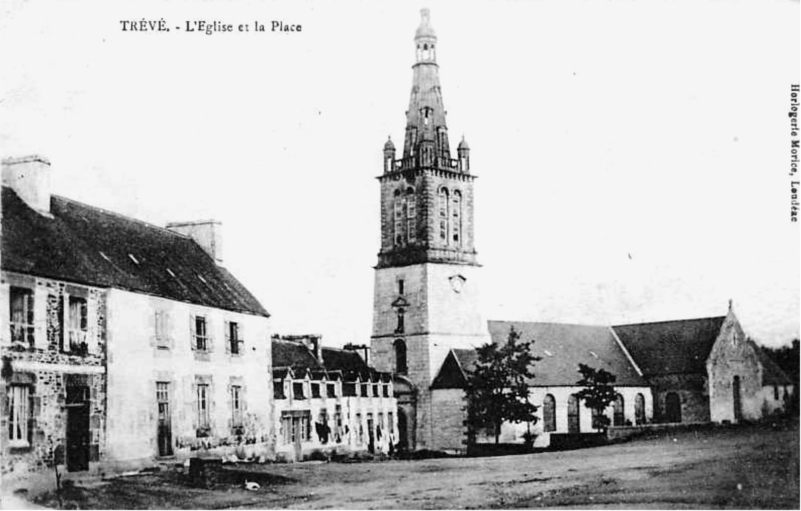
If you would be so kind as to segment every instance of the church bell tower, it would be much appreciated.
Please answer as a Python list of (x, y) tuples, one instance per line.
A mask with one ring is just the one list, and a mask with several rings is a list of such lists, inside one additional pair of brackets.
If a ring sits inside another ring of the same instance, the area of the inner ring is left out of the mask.
[(408, 396), (399, 396), (399, 428), (408, 423), (407, 444), (410, 449), (436, 449), (445, 447), (438, 433), (430, 386), (450, 349), (475, 347), (488, 341), (487, 327), (479, 311), (476, 272), (478, 268), (473, 234), (474, 178), (470, 165), (470, 149), (463, 138), (454, 155), (451, 151), (437, 63), (437, 37), (430, 23), (428, 9), (422, 9), (420, 25), (415, 34), (415, 57), (411, 94), (406, 120), (403, 151), (399, 158), (391, 138), (385, 143), (383, 151), (383, 174), (378, 177), (381, 193), (381, 246), (375, 271), (373, 330), (371, 341), (372, 360), (377, 369), (395, 373), (399, 382), (407, 381), (412, 388)]

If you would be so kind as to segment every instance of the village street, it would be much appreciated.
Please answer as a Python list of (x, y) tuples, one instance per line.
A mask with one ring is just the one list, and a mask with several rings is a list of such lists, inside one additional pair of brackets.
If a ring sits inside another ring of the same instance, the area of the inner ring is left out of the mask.
[[(580, 450), (485, 458), (460, 458), (352, 463), (313, 462), (248, 466), (249, 480), (262, 482), (259, 491), (243, 490), (238, 473), (229, 484), (219, 484), (213, 491), (190, 488), (179, 474), (171, 471), (90, 482), (70, 491), (64, 506), (72, 502), (82, 508), (281, 508), (304, 509), (341, 508), (523, 508), (552, 507), (609, 508), (795, 508), (799, 507), (798, 421), (789, 424), (708, 429), (655, 435), (615, 445)], [(53, 499), (40, 503), (54, 506)]]

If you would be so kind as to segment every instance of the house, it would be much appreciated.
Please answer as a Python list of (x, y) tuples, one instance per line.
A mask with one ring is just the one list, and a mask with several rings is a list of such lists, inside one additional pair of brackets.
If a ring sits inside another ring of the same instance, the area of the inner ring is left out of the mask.
[(54, 464), (71, 473), (143, 466), (162, 459), (177, 460), (205, 452), (261, 457), (273, 454), (272, 401), (268, 312), (221, 264), (220, 224), (213, 222), (178, 224), (163, 228), (50, 194), (49, 185), (50, 162), (40, 156), (3, 161), (2, 222), (2, 276), (0, 314), (0, 352), (3, 358), (2, 399), (2, 471), (5, 481), (43, 471)]
[(762, 370), (761, 375), (762, 387), (760, 393), (762, 408), (761, 412), (763, 417), (783, 413), (791, 409), (791, 402), (797, 399), (795, 386), (792, 380), (770, 357), (764, 350), (751, 340), (747, 341), (752, 349), (757, 353)]
[[(618, 426), (646, 424), (652, 421), (653, 398), (650, 385), (632, 362), (625, 349), (609, 327), (550, 323), (490, 321), (488, 325), (492, 343), (505, 344), (511, 329), (519, 333), (522, 341), (534, 341), (531, 347), (532, 355), (541, 358), (532, 366), (535, 377), (530, 380), (530, 402), (538, 407), (536, 423), (504, 424), (501, 429), (500, 441), (508, 443), (523, 443), (525, 433), (533, 433), (536, 437), (534, 445), (540, 447), (549, 446), (551, 433), (580, 433), (593, 432), (591, 411), (576, 395), (583, 387), (576, 385), (581, 376), (578, 370), (579, 363), (608, 371), (617, 378), (614, 385), (618, 398), (607, 411), (612, 425)], [(468, 383), (468, 374), (476, 364), (477, 352), (471, 349), (453, 349), (449, 354), (431, 385), (434, 408), (450, 411), (439, 415), (443, 424), (436, 429), (443, 436), (436, 444), (451, 450), (463, 450), (464, 430), (462, 424), (465, 419), (463, 392)]]
[(272, 340), (276, 430), (278, 436), (276, 450), (279, 456), (287, 459), (302, 460), (317, 453), (325, 456), (358, 452), (387, 453), (394, 449), (397, 443), (397, 403), (390, 374), (379, 372), (368, 366), (366, 359), (354, 350), (322, 347), (320, 335), (274, 336)]

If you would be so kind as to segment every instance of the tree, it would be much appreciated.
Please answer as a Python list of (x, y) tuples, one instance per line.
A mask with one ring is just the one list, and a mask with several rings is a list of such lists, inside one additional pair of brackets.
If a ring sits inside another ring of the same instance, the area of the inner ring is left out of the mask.
[(579, 370), (582, 376), (577, 385), (584, 387), (581, 391), (577, 392), (577, 397), (585, 402), (587, 407), (591, 409), (593, 413), (593, 428), (601, 431), (605, 433), (610, 423), (609, 417), (605, 414), (605, 410), (616, 398), (617, 393), (613, 385), (616, 380), (614, 375), (603, 369), (595, 369), (589, 366), (579, 363)]
[(532, 341), (521, 341), (519, 333), (511, 327), (506, 344), (500, 345), (491, 342), (477, 348), (478, 359), (474, 368), (468, 372), (467, 399), (468, 425), (470, 432), (469, 438), (474, 441), (476, 431), (483, 429), (492, 431), (495, 436), (495, 444), (499, 442), (500, 431), (502, 423), (507, 421), (516, 423), (525, 422), (535, 423), (537, 419), (535, 414), (538, 407), (529, 402), (529, 389), (528, 380), (534, 377), (533, 364), (541, 358), (531, 354)]

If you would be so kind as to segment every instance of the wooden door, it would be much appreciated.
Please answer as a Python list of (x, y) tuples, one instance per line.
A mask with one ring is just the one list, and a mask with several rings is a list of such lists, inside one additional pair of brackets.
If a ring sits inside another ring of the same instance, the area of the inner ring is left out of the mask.
[(171, 413), (170, 406), (169, 383), (165, 382), (158, 382), (156, 391), (158, 420), (157, 433), (158, 456), (171, 456), (173, 453), (171, 429)]
[(89, 469), (90, 430), (89, 409), (89, 386), (67, 386), (67, 397), (66, 401), (67, 415), (66, 456), (67, 471), (84, 471)]

